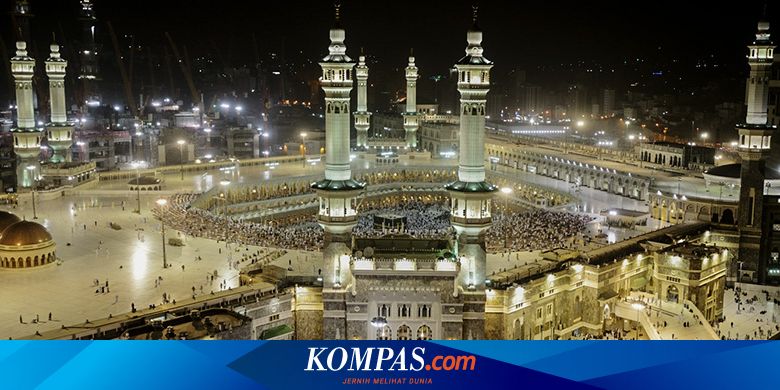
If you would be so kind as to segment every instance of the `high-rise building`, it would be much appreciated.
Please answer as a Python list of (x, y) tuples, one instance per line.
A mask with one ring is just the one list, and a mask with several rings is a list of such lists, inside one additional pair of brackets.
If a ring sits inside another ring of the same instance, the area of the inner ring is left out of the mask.
[(79, 20), (81, 23), (81, 40), (79, 46), (79, 73), (78, 78), (81, 82), (78, 105), (83, 107), (87, 101), (95, 100), (99, 101), (98, 94), (94, 83), (99, 80), (98, 49), (95, 38), (97, 20), (94, 13), (92, 0), (80, 0), (81, 6)]
[(15, 33), (18, 40), (27, 42), (31, 41), (30, 30), (30, 20), (33, 16), (30, 10), (29, 4), (27, 0), (17, 0), (14, 9), (12, 16), (17, 29), (18, 29)]
[(603, 115), (608, 116), (613, 115), (615, 108), (615, 97), (616, 97), (614, 89), (604, 89), (602, 93), (603, 94), (602, 109)]
[(541, 99), (541, 87), (534, 85), (524, 85), (520, 90), (521, 95), (521, 99), (520, 108), (524, 114), (539, 113), (543, 111), (543, 107)]

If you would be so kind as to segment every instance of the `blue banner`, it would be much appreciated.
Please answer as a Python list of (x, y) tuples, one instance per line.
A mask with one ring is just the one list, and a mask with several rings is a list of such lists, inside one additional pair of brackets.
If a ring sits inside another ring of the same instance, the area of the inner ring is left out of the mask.
[(503, 388), (534, 388), (538, 386), (554, 389), (666, 389), (777, 388), (773, 374), (780, 351), (780, 343), (769, 341), (671, 341), (667, 342), (543, 341), (448, 341), (444, 342), (292, 341), (141, 341), (0, 341), (0, 389), (295, 389), (309, 387), (320, 389), (344, 389), (353, 386), (423, 386), (428, 389), (483, 388), (499, 386)]

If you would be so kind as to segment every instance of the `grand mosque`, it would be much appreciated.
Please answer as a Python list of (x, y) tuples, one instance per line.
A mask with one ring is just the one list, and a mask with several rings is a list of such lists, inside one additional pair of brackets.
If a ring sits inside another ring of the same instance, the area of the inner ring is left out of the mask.
[[(62, 323), (26, 337), (51, 339), (215, 337), (219, 338), (416, 340), (443, 339), (557, 339), (618, 337), (644, 339), (723, 339), (724, 296), (735, 284), (770, 285), (780, 284), (780, 234), (780, 185), (772, 186), (778, 176), (767, 166), (774, 128), (767, 120), (768, 73), (774, 57), (768, 22), (759, 22), (755, 41), (749, 45), (748, 113), (745, 122), (736, 126), (741, 163), (711, 168), (700, 177), (680, 178), (640, 165), (627, 165), (512, 139), (508, 134), (486, 130), (486, 115), (493, 63), (485, 52), (476, 10), (466, 36), (465, 54), (454, 62), (460, 110), (454, 115), (429, 115), (416, 104), (418, 69), (413, 55), (404, 71), (406, 95), (395, 138), (375, 138), (368, 132), (379, 115), (369, 111), (366, 91), (370, 71), (364, 53), (354, 62), (347, 49), (348, 36), (337, 5), (327, 53), (320, 61), (325, 130), (323, 170), (248, 182), (225, 179), (201, 190), (163, 193), (151, 212), (162, 225), (163, 257), (189, 236), (216, 240), (220, 265), (232, 244), (228, 261), (238, 277), (213, 289), (215, 277), (205, 276), (211, 287), (186, 284), (186, 293), (157, 305), (133, 303), (132, 309), (77, 324)], [(57, 267), (54, 240), (45, 227), (10, 214), (0, 214), (0, 275), (27, 267), (45, 273), (72, 266), (67, 260)], [(29, 87), (24, 81), (32, 66), (21, 41), (13, 62), (19, 112), (18, 143), (36, 143), (34, 125), (28, 118)], [(457, 138), (457, 167), (435, 158), (425, 138), (449, 128)], [(59, 96), (64, 65), (54, 44), (47, 64), (54, 96)], [(52, 123), (45, 131), (71, 136), (58, 99), (52, 99)], [(301, 157), (294, 157), (241, 162), (243, 167), (301, 166)], [(603, 210), (579, 204), (573, 186), (607, 200)], [(676, 152), (651, 146), (641, 151), (640, 159), (650, 165)], [(106, 179), (137, 184), (143, 179), (134, 172), (114, 174)], [(181, 276), (155, 279), (155, 288)], [(355, 84), (357, 105), (352, 109), (351, 93)], [(356, 128), (356, 140), (350, 140), (350, 128)], [(535, 218), (515, 219), (522, 212)], [(159, 191), (159, 179), (149, 191)], [(670, 331), (678, 321), (686, 324)]]

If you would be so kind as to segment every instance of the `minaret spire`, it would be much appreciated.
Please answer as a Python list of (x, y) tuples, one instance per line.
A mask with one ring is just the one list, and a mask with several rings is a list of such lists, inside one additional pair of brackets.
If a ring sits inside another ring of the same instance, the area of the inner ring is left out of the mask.
[(354, 125), (357, 133), (356, 144), (356, 148), (364, 148), (368, 147), (368, 131), (370, 127), (370, 120), (371, 114), (367, 108), (367, 83), (369, 75), (369, 68), (366, 63), (366, 58), (361, 46), (361, 54), (359, 57), (357, 66), (355, 68), (355, 73), (357, 85), (357, 110), (353, 113), (354, 117)]
[[(17, 187), (31, 187), (34, 182), (32, 171), (39, 168), (40, 142), (42, 137), (41, 130), (36, 125), (33, 102), (33, 79), (35, 64), (35, 60), (29, 56), (26, 42), (22, 40), (16, 42), (16, 55), (10, 59), (11, 69), (14, 80), (17, 112), (17, 126), (13, 129), (14, 147), (14, 152), (19, 160), (17, 164)], [(35, 169), (28, 169), (31, 165)]]
[(768, 120), (769, 83), (774, 56), (775, 47), (770, 37), (770, 24), (765, 19), (758, 22), (754, 41), (748, 45), (748, 62), (750, 73), (747, 80), (746, 97), (747, 114), (744, 124), (736, 125), (739, 135), (738, 152), (741, 158), (740, 191), (740, 206), (738, 210), (739, 246), (738, 260), (744, 263), (744, 270), (752, 271), (755, 283), (764, 284), (770, 278), (777, 277), (769, 273), (770, 241), (764, 239), (766, 232), (762, 232), (762, 226), (766, 226), (764, 208), (769, 190), (766, 184), (766, 161), (771, 154), (772, 138), (776, 129)]
[(417, 114), (416, 91), (416, 85), (418, 77), (418, 69), (415, 64), (415, 60), (412, 47), (408, 61), (408, 65), (405, 70), (406, 87), (406, 104), (404, 114), (403, 112), (406, 144), (406, 148), (413, 150), (417, 148), (417, 131), (419, 127), (419, 119)]
[[(319, 62), (322, 69), (321, 86), (325, 94), (325, 135), (326, 141), (325, 174), (323, 179), (312, 184), (312, 188), (316, 191), (319, 205), (317, 215), (318, 222), (325, 232), (323, 255), (323, 296), (325, 300), (344, 299), (347, 292), (343, 286), (351, 285), (350, 257), (352, 253), (351, 244), (351, 232), (357, 221), (357, 198), (365, 185), (352, 179), (350, 165), (350, 93), (353, 86), (353, 68), (356, 64), (346, 55), (345, 32), (339, 25), (330, 30), (330, 44), (327, 55)], [(352, 336), (346, 326), (346, 312), (326, 304), (323, 320), (324, 338), (333, 339), (342, 334), (346, 337)], [(336, 20), (340, 18), (338, 2), (336, 5)]]
[(71, 161), (71, 156), (70, 149), (72, 145), (73, 133), (74, 127), (67, 122), (65, 91), (65, 82), (66, 70), (68, 63), (65, 59), (61, 58), (60, 47), (56, 42), (56, 37), (52, 34), (53, 41), (50, 47), (50, 53), (49, 57), (45, 62), (45, 69), (49, 82), (49, 89), (51, 114), (50, 121), (46, 126), (47, 142), (54, 152), (50, 160), (55, 163)]
[[(457, 87), (460, 94), (460, 116), (458, 180), (447, 185), (451, 201), (451, 221), (459, 236), (458, 256), (460, 265), (457, 281), (466, 290), (464, 299), (475, 304), (470, 310), (477, 312), (484, 311), (485, 293), (486, 254), (484, 233), (492, 225), (491, 202), (497, 188), (486, 181), (484, 157), (485, 117), (486, 98), (490, 85), (489, 73), (493, 64), (482, 55), (482, 33), (476, 26), (477, 8), (473, 7), (474, 25), (468, 30), (466, 54), (455, 65), (458, 75)], [(475, 319), (466, 321), (464, 312), (463, 333), (471, 332), (479, 339), (484, 337), (484, 320)]]

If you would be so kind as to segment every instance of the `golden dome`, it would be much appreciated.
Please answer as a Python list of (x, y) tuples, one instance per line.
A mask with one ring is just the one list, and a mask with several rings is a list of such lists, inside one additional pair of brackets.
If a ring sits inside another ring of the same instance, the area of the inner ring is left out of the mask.
[(0, 236), (0, 245), (11, 246), (17, 246), (34, 245), (53, 240), (52, 237), (45, 227), (37, 223), (28, 221), (21, 221), (13, 224), (5, 229)]
[(4, 230), (11, 225), (21, 221), (19, 217), (9, 212), (4, 211), (0, 211), (0, 234)]

